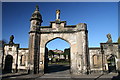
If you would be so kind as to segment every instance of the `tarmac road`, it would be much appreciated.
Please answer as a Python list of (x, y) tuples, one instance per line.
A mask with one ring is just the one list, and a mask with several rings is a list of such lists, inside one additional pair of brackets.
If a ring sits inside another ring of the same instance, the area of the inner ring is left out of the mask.
[(27, 74), (23, 75), (18, 73), (15, 75), (16, 74), (12, 75), (13, 74), (9, 75), (11, 74), (7, 75), (6, 73), (6, 77), (5, 75), (2, 76), (5, 76), (2, 80), (120, 80), (120, 75), (119, 75), (116, 73), (103, 74), (99, 74), (95, 73), (97, 74), (82, 75), (71, 75), (69, 69), (70, 71), (69, 65), (52, 64), (50, 65), (49, 66), (46, 70), (46, 73), (44, 75), (40, 74), (35, 75), (33, 74)]

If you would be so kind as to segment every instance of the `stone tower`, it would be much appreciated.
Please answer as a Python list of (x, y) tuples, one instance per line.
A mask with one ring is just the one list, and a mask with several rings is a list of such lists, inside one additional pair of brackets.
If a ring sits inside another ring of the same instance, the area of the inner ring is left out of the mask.
[(35, 74), (39, 73), (39, 61), (38, 63), (39, 59), (39, 55), (40, 51), (39, 52), (40, 48), (39, 50), (40, 39), (39, 30), (40, 32), (40, 27), (38, 26), (41, 26), (42, 21), (42, 17), (39, 11), (39, 7), (37, 5), (36, 8), (34, 12), (31, 17), (30, 22), (31, 24), (30, 25), (29, 40), (29, 63), (28, 61), (29, 66), (29, 70), (30, 72)]

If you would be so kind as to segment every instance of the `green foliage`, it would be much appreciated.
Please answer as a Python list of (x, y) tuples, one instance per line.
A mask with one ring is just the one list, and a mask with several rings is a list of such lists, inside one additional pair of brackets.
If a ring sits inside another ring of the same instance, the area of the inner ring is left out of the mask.
[(52, 61), (55, 62), (56, 62), (56, 58), (52, 58)]
[(118, 42), (120, 45), (120, 37), (119, 35)]
[(50, 56), (54, 55), (54, 53), (51, 49), (48, 53), (49, 57)]
[(61, 55), (59, 53), (55, 52), (54, 53), (51, 49), (48, 54), (49, 56), (54, 55)]
[(70, 55), (70, 48), (66, 49), (64, 51), (65, 56), (66, 55)]
[(66, 55), (66, 53), (62, 53), (64, 54), (60, 54), (62, 55)]
[(54, 54), (58, 55), (60, 53), (54, 52)]
[(3, 47), (7, 42), (4, 40), (0, 40), (0, 47)]

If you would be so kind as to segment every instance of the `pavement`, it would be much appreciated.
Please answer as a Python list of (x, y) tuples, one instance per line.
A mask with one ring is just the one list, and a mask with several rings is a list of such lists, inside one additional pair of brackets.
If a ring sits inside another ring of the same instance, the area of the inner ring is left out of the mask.
[(37, 80), (120, 80), (120, 75), (119, 77), (117, 73), (101, 74), (97, 74), (99, 73), (95, 74), (83, 75), (72, 75), (68, 72), (70, 71), (68, 70), (64, 71), (52, 73), (49, 73), (45, 74), (42, 76), (36, 79)]
[(4, 74), (0, 75), (0, 79), (5, 80), (35, 80), (37, 78), (42, 76), (44, 74), (35, 74), (21, 73), (6, 73), (8, 74)]
[(42, 74), (34, 74), (20, 73), (11, 73), (0, 75), (0, 78), (2, 78), (2, 80), (120, 80), (120, 75), (118, 75), (118, 73), (101, 74), (97, 73), (96, 74), (82, 75), (74, 75), (70, 74), (69, 67), (70, 66), (64, 65), (65, 66), (61, 65), (52, 65), (48, 67), (50, 68), (48, 69), (47, 69), (45, 74), (44, 75)]

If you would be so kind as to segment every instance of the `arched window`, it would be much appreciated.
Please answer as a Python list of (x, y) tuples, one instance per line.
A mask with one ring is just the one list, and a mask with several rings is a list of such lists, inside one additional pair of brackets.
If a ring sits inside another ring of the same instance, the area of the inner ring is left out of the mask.
[(98, 56), (97, 55), (93, 55), (93, 66), (96, 67), (97, 67), (98, 63)]

